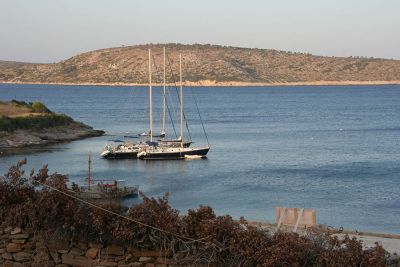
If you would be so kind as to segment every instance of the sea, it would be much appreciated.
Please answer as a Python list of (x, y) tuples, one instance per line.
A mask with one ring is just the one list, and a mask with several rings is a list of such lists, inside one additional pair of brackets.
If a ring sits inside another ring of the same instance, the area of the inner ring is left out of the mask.
[[(53, 111), (67, 114), (74, 119), (105, 131), (104, 136), (15, 152), (0, 151), (0, 174), (4, 174), (10, 166), (25, 158), (28, 162), (25, 168), (27, 173), (32, 169), (38, 170), (47, 163), (51, 172), (68, 174), (70, 182), (84, 183), (88, 167), (88, 153), (92, 153), (92, 174), (95, 179), (125, 179), (130, 185), (139, 185), (141, 191), (148, 197), (161, 197), (168, 192), (170, 205), (183, 214), (202, 205), (211, 206), (217, 215), (230, 215), (234, 218), (242, 217), (251, 221), (275, 221), (275, 207), (288, 207), (311, 208), (316, 210), (318, 223), (332, 227), (375, 232), (400, 233), (400, 85), (364, 86), (217, 87), (196, 87), (184, 88), (184, 108), (189, 131), (185, 130), (185, 139), (191, 138), (197, 146), (211, 144), (211, 149), (207, 159), (198, 160), (143, 161), (134, 159), (120, 160), (105, 160), (99, 156), (106, 144), (117, 144), (121, 141), (138, 141), (138, 133), (149, 131), (149, 96), (147, 87), (37, 85), (0, 84), (0, 100), (41, 101)], [(172, 139), (179, 135), (179, 104), (176, 86), (170, 86), (167, 95), (167, 135)], [(153, 87), (153, 107), (155, 132), (161, 131), (162, 105), (162, 87)], [(134, 205), (142, 200), (138, 198), (125, 200), (123, 205)]]

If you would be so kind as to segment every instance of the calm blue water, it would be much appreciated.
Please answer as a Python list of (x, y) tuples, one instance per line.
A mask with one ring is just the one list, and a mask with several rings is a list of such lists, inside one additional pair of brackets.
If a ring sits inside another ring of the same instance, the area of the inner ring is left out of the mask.
[[(160, 161), (150, 162), (134, 160), (106, 161), (98, 156), (104, 145), (114, 139), (123, 139), (124, 132), (137, 133), (148, 129), (148, 103), (147, 88), (83, 86), (13, 85), (0, 84), (0, 100), (15, 99), (29, 101), (42, 101), (52, 110), (65, 113), (78, 120), (106, 131), (109, 135), (24, 152), (17, 155), (7, 155), (3, 153), (0, 157), (0, 173), (4, 173), (9, 166), (24, 157), (28, 157), (28, 167), (37, 169), (48, 162), (51, 170), (69, 174), (71, 181), (82, 182), (87, 170), (87, 155), (90, 150), (95, 156), (93, 160), (94, 177), (126, 178), (131, 184), (139, 184), (142, 191), (149, 196), (162, 196), (164, 192), (170, 192), (171, 205), (183, 211), (203, 205), (211, 205), (218, 214), (230, 214), (237, 218), (243, 216), (250, 220), (274, 220), (274, 208), (279, 206), (316, 208), (318, 222), (333, 226), (364, 230), (400, 233), (400, 86), (260, 87), (194, 88), (212, 147), (207, 160), (183, 161)], [(187, 93), (185, 98), (186, 110), (193, 138), (198, 145), (206, 144), (193, 102), (192, 94)], [(160, 125), (161, 104), (155, 104), (156, 125)], [(161, 103), (160, 88), (156, 88), (155, 103)], [(175, 114), (178, 107), (175, 102)]]

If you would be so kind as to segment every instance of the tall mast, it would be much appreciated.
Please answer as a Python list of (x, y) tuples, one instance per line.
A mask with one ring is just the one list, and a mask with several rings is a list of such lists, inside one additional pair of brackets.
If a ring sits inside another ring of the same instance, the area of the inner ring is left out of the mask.
[(181, 143), (181, 147), (183, 147), (184, 140), (183, 131), (183, 97), (182, 80), (182, 57), (180, 53), (180, 61), (179, 65), (180, 71), (180, 129)]
[(89, 152), (88, 165), (88, 189), (90, 192), (91, 178), (91, 152)]
[(163, 73), (163, 113), (162, 130), (162, 134), (165, 134), (165, 130), (166, 112), (166, 58), (165, 47), (163, 47), (163, 59), (164, 63), (163, 68), (164, 66)]
[(150, 110), (150, 142), (154, 141), (153, 140), (153, 125), (152, 102), (152, 83), (151, 66), (151, 50), (149, 47), (149, 92)]

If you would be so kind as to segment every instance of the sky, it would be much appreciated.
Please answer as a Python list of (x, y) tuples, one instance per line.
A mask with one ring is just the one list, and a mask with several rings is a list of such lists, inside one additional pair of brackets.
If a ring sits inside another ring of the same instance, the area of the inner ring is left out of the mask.
[(61, 61), (80, 53), (103, 48), (152, 43), (214, 44), (256, 48), (262, 48), (309, 53), (328, 56), (359, 56), (400, 59), (400, 0), (207, 0), (27, 0), (0, 0), (0, 60), (46, 63)]

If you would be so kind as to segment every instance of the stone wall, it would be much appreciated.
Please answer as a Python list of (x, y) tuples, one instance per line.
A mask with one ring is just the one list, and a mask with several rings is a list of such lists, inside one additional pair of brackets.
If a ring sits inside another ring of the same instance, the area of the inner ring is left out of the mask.
[(18, 227), (0, 226), (0, 266), (9, 267), (19, 267), (30, 266), (34, 267), (53, 266), (59, 267), (78, 266), (95, 266), (102, 267), (123, 266), (127, 267), (134, 266), (142, 266), (151, 267), (195, 265), (199, 266), (199, 264), (187, 264), (180, 263), (170, 257), (161, 251), (147, 250), (142, 250), (129, 246), (121, 246), (113, 244), (104, 245), (97, 243), (90, 243), (78, 241), (56, 240), (52, 240), (43, 236), (25, 231)]
[[(183, 262), (183, 257), (179, 257), (179, 253), (175, 254), (175, 259), (161, 251), (149, 250), (142, 250), (132, 246), (122, 246), (114, 244), (104, 244), (79, 241), (63, 240), (46, 237), (26, 231), (18, 227), (0, 226), (0, 267), (63, 267), (76, 266), (89, 267), (93, 266), (100, 267), (111, 267), (115, 266), (126, 267), (140, 266), (149, 267), (199, 266), (218, 266), (221, 264), (213, 263), (203, 264), (196, 262)], [(387, 261), (387, 267), (400, 267), (400, 256), (396, 255), (391, 255)]]

